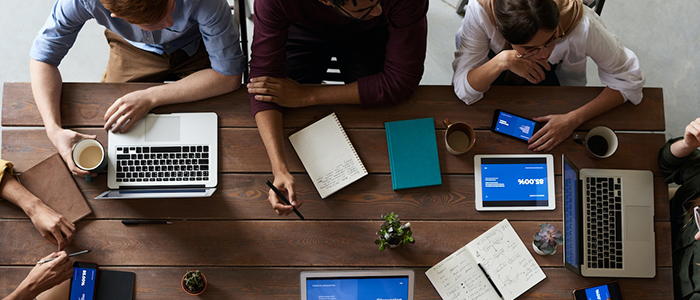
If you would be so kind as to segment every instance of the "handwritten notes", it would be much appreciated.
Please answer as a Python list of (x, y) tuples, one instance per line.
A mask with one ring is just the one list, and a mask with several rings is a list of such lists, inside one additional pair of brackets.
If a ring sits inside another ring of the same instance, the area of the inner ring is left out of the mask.
[(514, 299), (538, 283), (546, 277), (513, 228), (508, 221), (505, 219), (471, 242), (428, 270), (426, 275), (444, 300), (471, 299), (500, 299), (494, 288), (488, 281), (485, 274), (479, 269), (478, 264), (482, 265), (498, 289), (506, 300)]
[(335, 112), (291, 135), (289, 139), (321, 197), (325, 198), (346, 186), (368, 174), (335, 114)]
[(445, 300), (484, 299), (499, 299), (498, 295), (479, 268), (476, 262), (467, 248), (463, 247), (427, 271), (426, 274), (440, 295)]

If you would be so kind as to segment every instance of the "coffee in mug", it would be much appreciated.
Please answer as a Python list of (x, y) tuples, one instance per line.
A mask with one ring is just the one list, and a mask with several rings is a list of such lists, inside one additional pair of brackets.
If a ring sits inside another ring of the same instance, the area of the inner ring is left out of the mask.
[[(101, 143), (94, 139), (83, 139), (74, 144), (72, 151), (72, 158), (77, 167), (83, 170), (98, 173), (106, 169), (107, 165), (107, 158), (105, 150)], [(93, 182), (92, 178), (89, 174), (85, 176), (86, 182)]]
[(445, 142), (448, 152), (454, 155), (459, 155), (465, 153), (471, 149), (475, 142), (475, 133), (472, 127), (468, 124), (459, 122), (455, 123), (451, 123), (449, 119), (446, 118), (442, 121), (446, 128), (445, 135)]
[(590, 130), (588, 134), (584, 136), (578, 134), (574, 135), (574, 141), (586, 147), (587, 153), (590, 156), (597, 158), (606, 158), (612, 156), (618, 147), (618, 140), (616, 134), (610, 128), (603, 126), (599, 126)]

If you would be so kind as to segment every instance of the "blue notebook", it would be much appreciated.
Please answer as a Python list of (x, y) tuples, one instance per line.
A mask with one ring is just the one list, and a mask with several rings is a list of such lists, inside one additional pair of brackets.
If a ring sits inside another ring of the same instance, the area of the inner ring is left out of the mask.
[(434, 122), (433, 118), (425, 118), (401, 121), (386, 122), (385, 125), (393, 188), (394, 190), (408, 188), (437, 185), (442, 184), (438, 156)]

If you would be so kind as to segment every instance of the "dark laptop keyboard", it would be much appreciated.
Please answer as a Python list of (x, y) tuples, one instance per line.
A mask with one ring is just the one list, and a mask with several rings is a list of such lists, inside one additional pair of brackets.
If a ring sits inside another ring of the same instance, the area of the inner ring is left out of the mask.
[(585, 187), (588, 199), (587, 206), (587, 210), (588, 214), (587, 219), (588, 224), (587, 229), (588, 268), (615, 269), (622, 269), (623, 265), (622, 255), (623, 251), (622, 245), (621, 178), (614, 178), (591, 177), (586, 178)]
[(178, 146), (156, 147), (117, 147), (116, 182), (122, 182), (201, 182), (208, 181), (210, 173), (209, 162), (209, 146)]

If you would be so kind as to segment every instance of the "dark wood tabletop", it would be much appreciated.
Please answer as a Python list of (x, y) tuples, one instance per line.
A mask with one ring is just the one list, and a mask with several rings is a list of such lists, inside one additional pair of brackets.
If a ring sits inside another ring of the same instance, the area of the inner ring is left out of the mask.
[[(321, 199), (288, 141), (285, 149), (290, 170), (295, 176), (298, 198), (305, 200), (300, 210), (307, 220), (299, 220), (294, 214), (279, 218), (270, 207), (265, 180), (272, 179), (270, 163), (255, 125), (246, 91), (242, 90), (198, 102), (157, 108), (154, 113), (215, 111), (219, 117), (219, 187), (211, 198), (183, 199), (95, 200), (95, 196), (106, 190), (106, 174), (101, 174), (92, 185), (77, 176), (76, 181), (94, 213), (77, 224), (78, 230), (69, 251), (92, 248), (94, 252), (78, 257), (82, 261), (92, 261), (107, 269), (136, 272), (135, 299), (190, 299), (180, 288), (181, 277), (189, 269), (200, 269), (206, 274), (209, 285), (202, 299), (299, 299), (299, 273), (304, 270), (390, 268), (397, 267), (414, 269), (416, 276), (415, 299), (441, 299), (424, 274), (428, 269), (503, 219), (508, 219), (548, 277), (518, 299), (570, 299), (573, 289), (612, 280), (608, 278), (583, 278), (563, 268), (562, 248), (553, 256), (536, 256), (529, 245), (541, 222), (551, 222), (561, 229), (562, 211), (560, 155), (564, 153), (580, 167), (644, 169), (654, 172), (656, 251), (657, 274), (654, 279), (619, 279), (626, 299), (670, 299), (672, 292), (671, 244), (667, 186), (663, 181), (657, 163), (657, 152), (665, 144), (663, 96), (661, 88), (644, 88), (644, 100), (637, 106), (627, 103), (587, 122), (576, 130), (583, 132), (601, 124), (618, 131), (619, 148), (613, 156), (603, 160), (587, 157), (581, 146), (569, 139), (554, 149), (557, 199), (556, 210), (533, 212), (476, 212), (474, 201), (474, 154), (501, 153), (531, 153), (523, 142), (494, 134), (488, 130), (494, 109), (503, 109), (528, 117), (569, 112), (595, 97), (603, 89), (588, 87), (492, 87), (478, 103), (468, 106), (457, 99), (450, 86), (421, 86), (409, 102), (397, 106), (368, 109), (348, 105), (322, 106), (285, 110), (284, 128), (289, 133), (332, 112), (336, 113), (370, 174), (326, 199)], [(384, 122), (426, 117), (434, 118), (443, 184), (439, 186), (392, 191)], [(22, 172), (55, 152), (45, 132), (28, 83), (4, 83), (2, 118), (2, 158), (15, 162), (17, 172)], [(41, 237), (21, 209), (0, 201), (0, 295), (6, 295), (23, 279), (37, 260), (57, 248)], [(63, 126), (85, 133), (96, 134), (102, 143), (107, 143), (107, 134), (102, 128), (104, 114), (113, 101), (129, 92), (147, 87), (153, 84), (122, 84), (66, 83), (63, 87), (61, 111)], [(393, 211), (411, 223), (416, 244), (380, 252), (374, 242), (381, 221), (380, 214)], [(467, 154), (456, 156), (447, 153), (443, 140), (443, 118), (470, 123), (476, 130), (476, 144)], [(169, 219), (173, 225), (123, 226), (120, 219)]]

